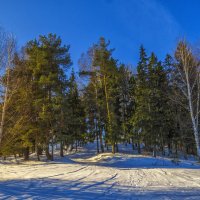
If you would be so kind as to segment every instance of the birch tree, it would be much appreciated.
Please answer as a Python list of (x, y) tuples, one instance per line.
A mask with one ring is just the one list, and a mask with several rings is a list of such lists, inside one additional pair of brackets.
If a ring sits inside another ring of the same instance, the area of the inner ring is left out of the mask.
[(186, 100), (186, 104), (185, 107), (188, 111), (190, 116), (193, 132), (196, 146), (197, 154), (197, 155), (200, 160), (200, 153), (199, 126), (200, 108), (199, 110), (200, 92), (200, 64), (198, 60), (194, 55), (191, 48), (185, 41), (181, 41), (178, 45), (175, 53), (175, 57), (177, 62), (175, 65), (175, 77), (176, 83), (182, 94)]
[(12, 61), (14, 56), (15, 48), (15, 39), (13, 35), (11, 34), (6, 34), (4, 33), (0, 36), (3, 38), (0, 38), (5, 40), (4, 43), (1, 44), (2, 50), (1, 59), (3, 62), (3, 63), (5, 62), (6, 69), (5, 70), (6, 76), (5, 85), (3, 91), (4, 89), (3, 101), (1, 117), (0, 126), (0, 145), (2, 140), (3, 134), (3, 130), (4, 128), (6, 111), (9, 98), (8, 94), (9, 94), (10, 73), (10, 70), (12, 66)]

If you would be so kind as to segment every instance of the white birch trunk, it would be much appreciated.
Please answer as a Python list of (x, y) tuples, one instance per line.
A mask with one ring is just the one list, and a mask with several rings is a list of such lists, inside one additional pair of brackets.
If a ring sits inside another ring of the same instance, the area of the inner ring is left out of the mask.
[(6, 111), (8, 102), (9, 87), (10, 79), (10, 69), (12, 64), (13, 56), (15, 45), (15, 40), (13, 35), (11, 34), (9, 35), (8, 35), (6, 39), (7, 55), (6, 54), (7, 58), (6, 73), (6, 78), (5, 93), (3, 101), (2, 114), (1, 113), (0, 130), (0, 145), (2, 141), (4, 128), (5, 122)]
[[(200, 73), (199, 66), (196, 61), (195, 57), (193, 55), (191, 50), (187, 45), (184, 41), (181, 46), (180, 44), (179, 54), (183, 69), (183, 75), (181, 70), (178, 66), (179, 73), (183, 83), (185, 86), (185, 91), (180, 85), (180, 88), (183, 94), (186, 98), (188, 103), (190, 117), (191, 119), (193, 131), (195, 142), (197, 153), (198, 158), (200, 159), (200, 151), (199, 130), (199, 115), (200, 85)], [(194, 91), (194, 88), (198, 89), (196, 90), (198, 91)], [(195, 94), (196, 95), (198, 96), (196, 98)]]
[(9, 79), (10, 70), (11, 69), (7, 68), (7, 78), (5, 92), (4, 101), (2, 111), (2, 113), (0, 127), (0, 145), (2, 140), (3, 134), (3, 130), (5, 122), (5, 117), (7, 105), (8, 99), (8, 95)]

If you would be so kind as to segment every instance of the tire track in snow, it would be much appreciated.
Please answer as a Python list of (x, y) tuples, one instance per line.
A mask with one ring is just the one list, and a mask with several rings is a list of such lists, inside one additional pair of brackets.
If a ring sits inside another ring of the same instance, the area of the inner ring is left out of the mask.
[[(44, 180), (50, 178), (57, 177), (69, 174), (78, 172), (82, 170), (87, 168), (89, 166), (86, 166), (82, 167), (76, 170), (64, 173), (57, 174), (49, 176), (37, 177), (38, 180)], [(28, 180), (32, 181), (33, 180), (36, 178), (29, 178)], [(30, 174), (30, 175), (32, 174), (28, 173), (26, 174)], [(33, 173), (32, 175), (34, 175)]]

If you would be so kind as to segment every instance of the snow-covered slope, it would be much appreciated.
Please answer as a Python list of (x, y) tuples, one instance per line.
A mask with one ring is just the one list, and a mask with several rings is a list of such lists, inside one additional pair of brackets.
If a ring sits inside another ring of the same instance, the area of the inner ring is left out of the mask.
[(153, 158), (145, 156), (122, 154), (113, 155), (109, 153), (95, 155), (87, 149), (76, 154), (69, 155), (62, 159), (58, 159), (53, 162), (39, 162), (33, 161), (16, 164), (0, 164), (0, 199), (77, 199), (75, 200), (84, 199), (84, 200), (91, 199), (147, 199), (193, 199), (200, 200), (200, 166), (194, 162), (182, 161), (179, 165), (173, 164), (170, 159), (157, 158)]

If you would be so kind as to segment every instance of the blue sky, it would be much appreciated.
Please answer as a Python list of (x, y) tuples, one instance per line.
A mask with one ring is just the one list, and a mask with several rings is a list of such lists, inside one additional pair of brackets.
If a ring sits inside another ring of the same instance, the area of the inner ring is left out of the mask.
[(161, 60), (163, 59), (166, 53), (173, 53), (176, 44), (179, 39), (183, 37), (194, 43), (199, 41), (200, 37), (200, 11), (199, 13), (200, 4), (200, 0), (109, 0), (16, 0), (0, 0), (0, 25), (7, 30), (12, 32), (17, 36), (18, 46), (21, 46), (30, 40), (35, 38), (40, 34), (45, 34), (52, 32), (60, 35), (64, 43), (71, 45), (70, 52), (76, 70), (77, 68), (77, 62), (80, 57), (81, 53), (86, 52), (89, 46), (96, 42), (100, 36), (103, 36), (111, 41), (111, 47), (115, 48), (114, 56), (122, 62), (135, 65), (138, 60), (138, 49), (142, 43), (149, 53), (153, 50)]

